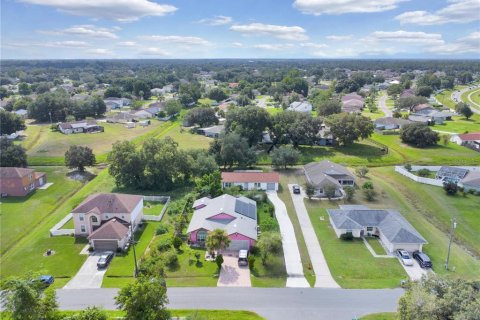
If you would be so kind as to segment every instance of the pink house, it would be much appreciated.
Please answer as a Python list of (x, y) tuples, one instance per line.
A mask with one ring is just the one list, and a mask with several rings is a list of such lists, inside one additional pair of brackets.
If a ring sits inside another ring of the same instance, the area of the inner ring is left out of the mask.
[(205, 240), (209, 232), (218, 229), (225, 230), (231, 239), (230, 245), (227, 250), (235, 251), (243, 249), (249, 249), (254, 245), (257, 239), (257, 219), (256, 202), (243, 196), (239, 198), (226, 194), (212, 199), (206, 197), (196, 200), (193, 205), (194, 213), (187, 230), (190, 243), (197, 245), (204, 245)]

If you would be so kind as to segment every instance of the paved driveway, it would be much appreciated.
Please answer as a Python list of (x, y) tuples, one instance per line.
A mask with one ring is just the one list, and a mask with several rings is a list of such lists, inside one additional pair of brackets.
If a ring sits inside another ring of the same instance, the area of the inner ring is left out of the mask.
[(75, 276), (65, 285), (64, 289), (84, 289), (101, 288), (102, 283), (103, 279), (106, 269), (98, 270), (96, 265), (101, 254), (102, 253), (97, 253), (90, 255)]
[(425, 269), (421, 268), (417, 261), (416, 260), (412, 260), (414, 261), (414, 265), (412, 266), (405, 266), (398, 257), (396, 258), (400, 261), (399, 262), (405, 270), (411, 280), (420, 280), (423, 275), (427, 275), (428, 273), (429, 272)]
[(229, 256), (223, 256), (224, 260), (217, 285), (219, 287), (251, 287), (250, 272), (248, 266), (242, 267), (238, 266), (238, 258)]
[(287, 212), (284, 202), (280, 199), (275, 191), (267, 191), (268, 198), (271, 201), (275, 208), (275, 215), (280, 227), (280, 231), (282, 236), (282, 243), (287, 274), (288, 276), (286, 286), (289, 287), (310, 287), (304, 276), (302, 263), (293, 226)]
[(304, 237), (308, 251), (316, 277), (315, 287), (334, 288), (340, 288), (340, 287), (333, 278), (331, 274), (321, 248), (308, 214), (307, 210), (304, 203), (305, 194), (302, 187), (301, 194), (294, 194), (292, 190), (293, 184), (289, 184), (288, 186), (294, 205)]
[(385, 115), (385, 117), (392, 117), (392, 110), (389, 109), (387, 105), (386, 106), (387, 95), (382, 95), (379, 99), (379, 106), (382, 111)]

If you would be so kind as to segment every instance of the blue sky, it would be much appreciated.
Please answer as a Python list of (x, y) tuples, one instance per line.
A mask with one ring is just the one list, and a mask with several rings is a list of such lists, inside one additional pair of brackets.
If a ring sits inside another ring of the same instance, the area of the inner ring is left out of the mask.
[(5, 59), (146, 58), (480, 58), (480, 0), (227, 0), (1, 0), (1, 58)]

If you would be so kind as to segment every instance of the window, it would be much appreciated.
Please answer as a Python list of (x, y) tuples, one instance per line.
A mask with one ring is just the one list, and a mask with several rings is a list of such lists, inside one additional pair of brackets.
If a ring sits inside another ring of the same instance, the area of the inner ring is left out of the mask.
[(373, 231), (373, 227), (367, 227), (367, 231)]
[(79, 221), (84, 221), (84, 215), (82, 214), (80, 215), (79, 216)]
[(202, 230), (203, 231), (198, 231), (197, 234), (197, 241), (205, 241), (207, 236), (207, 232)]
[(107, 215), (104, 217), (107, 219), (109, 219), (109, 216)]
[(81, 225), (81, 232), (83, 233), (87, 232), (86, 231), (85, 225)]
[(232, 183), (230, 182), (225, 182), (224, 185), (224, 187), (228, 188), (232, 186)]
[(255, 188), (258, 189), (261, 187), (261, 183), (255, 182), (254, 185)]
[(96, 216), (92, 216), (91, 219), (91, 220), (93, 223), (97, 223), (98, 221), (97, 217)]

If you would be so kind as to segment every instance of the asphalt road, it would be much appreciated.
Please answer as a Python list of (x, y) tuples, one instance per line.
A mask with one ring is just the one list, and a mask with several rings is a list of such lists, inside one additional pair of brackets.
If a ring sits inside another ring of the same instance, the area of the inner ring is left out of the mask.
[(387, 95), (382, 95), (379, 99), (379, 106), (382, 111), (385, 115), (385, 117), (392, 117), (392, 110), (389, 109), (387, 105), (386, 106)]
[[(220, 288), (168, 288), (168, 294), (170, 302), (167, 308), (174, 309), (212, 309), (245, 310), (253, 311), (268, 319), (283, 320), (299, 319), (306, 320), (322, 320), (326, 319), (349, 320), (371, 313), (382, 312), (391, 312), (396, 310), (398, 300), (403, 293), (403, 289), (364, 289), (354, 290), (327, 288)], [(60, 289), (56, 291), (61, 310), (80, 310), (92, 305), (100, 306), (107, 310), (115, 308), (114, 297), (117, 293), (117, 289)]]

